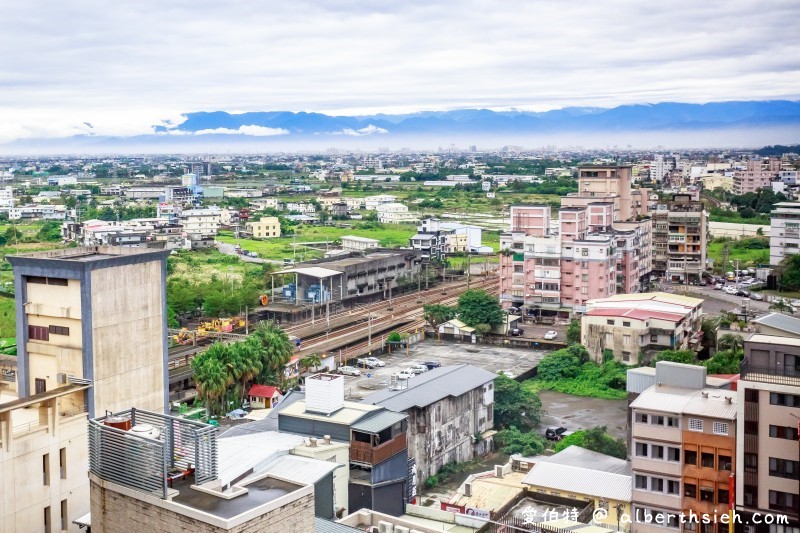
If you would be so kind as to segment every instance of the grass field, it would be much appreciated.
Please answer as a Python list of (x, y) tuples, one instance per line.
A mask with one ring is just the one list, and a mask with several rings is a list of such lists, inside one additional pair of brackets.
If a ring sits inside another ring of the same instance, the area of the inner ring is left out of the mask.
[(213, 276), (223, 279), (242, 280), (246, 272), (261, 272), (263, 267), (259, 264), (246, 262), (235, 256), (224, 254), (214, 249), (196, 251), (180, 251), (175, 255), (171, 255), (169, 259), (171, 267), (170, 278), (177, 277), (184, 277), (193, 281), (208, 281)]
[[(373, 229), (361, 229), (356, 226), (349, 228), (325, 226), (298, 226), (296, 238), (290, 237), (284, 237), (264, 240), (242, 239), (238, 240), (228, 232), (221, 232), (217, 239), (222, 242), (234, 244), (238, 242), (244, 249), (258, 253), (259, 257), (267, 259), (279, 260), (294, 257), (292, 243), (297, 243), (298, 256), (303, 250), (306, 259), (321, 257), (324, 252), (299, 246), (302, 242), (331, 242), (344, 236), (351, 235), (376, 239), (380, 241), (381, 246), (389, 247), (408, 246), (410, 237), (416, 234), (416, 226), (410, 225), (383, 224)], [(319, 246), (324, 250), (324, 244)]]
[[(753, 267), (758, 264), (769, 264), (769, 247), (759, 249), (747, 248), (742, 247), (738, 241), (727, 242), (729, 248), (728, 261), (739, 261), (740, 267)], [(713, 260), (714, 269), (718, 271), (726, 271), (731, 270), (731, 264), (723, 265), (723, 248), (726, 243), (720, 242), (710, 242), (707, 246), (707, 254), (708, 258)], [(768, 245), (768, 239), (765, 240)]]
[(16, 337), (15, 303), (13, 299), (10, 298), (0, 297), (0, 338)]

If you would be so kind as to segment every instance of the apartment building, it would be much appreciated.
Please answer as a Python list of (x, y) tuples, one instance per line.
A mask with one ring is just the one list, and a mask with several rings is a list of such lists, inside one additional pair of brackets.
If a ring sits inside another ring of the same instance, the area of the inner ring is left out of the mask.
[(640, 355), (645, 360), (657, 352), (664, 350), (699, 349), (702, 335), (700, 328), (702, 317), (702, 299), (688, 297), (665, 293), (618, 294), (607, 298), (590, 300), (581, 321), (581, 343), (588, 349), (591, 359), (599, 363), (604, 361), (604, 350), (612, 350), (615, 359), (627, 364), (638, 364)]
[(360, 204), (363, 204), (366, 210), (372, 211), (377, 210), (378, 206), (385, 204), (389, 204), (397, 202), (397, 197), (393, 195), (383, 194), (366, 197), (362, 199), (358, 199)]
[(363, 251), (368, 249), (377, 248), (380, 246), (380, 241), (376, 239), (372, 239), (364, 237), (352, 236), (342, 236), (340, 239), (342, 248), (349, 251)]
[(672, 199), (665, 204), (659, 204), (653, 214), (653, 231), (652, 235), (653, 251), (652, 271), (664, 274), (666, 281), (685, 283), (699, 282), (706, 268), (708, 223), (703, 201), (693, 200), (691, 194), (673, 194)]
[(775, 203), (771, 214), (770, 233), (770, 265), (779, 266), (786, 257), (800, 253), (800, 203), (790, 202)]
[(247, 222), (245, 225), (246, 230), (252, 234), (253, 238), (261, 239), (270, 238), (275, 238), (280, 237), (281, 233), (280, 222), (278, 217), (262, 217), (257, 221)]
[(585, 311), (586, 302), (592, 299), (609, 297), (617, 293), (638, 293), (648, 284), (651, 267), (652, 224), (648, 216), (649, 190), (641, 189), (634, 191), (630, 189), (631, 167), (587, 167), (579, 169), (579, 195), (563, 197), (558, 222), (551, 221), (551, 207), (547, 205), (512, 206), (510, 210), (511, 231), (501, 234), (500, 299), (505, 307), (527, 307), (527, 314), (567, 317), (573, 313)]
[(735, 171), (733, 177), (733, 194), (740, 195), (750, 192), (755, 192), (760, 189), (771, 187), (771, 182), (777, 179), (781, 170), (781, 161), (776, 158), (771, 158), (767, 160), (755, 159), (748, 161), (745, 169)]
[[(800, 441), (798, 435), (800, 415), (800, 339), (755, 333), (745, 341), (745, 353), (738, 384), (738, 432), (741, 437), (737, 442), (736, 465), (736, 509), (748, 522), (754, 513), (787, 515), (789, 522), (783, 525), (781, 531), (796, 531), (800, 526)], [(743, 529), (749, 533), (776, 532), (775, 526), (751, 523)]]
[(384, 203), (376, 207), (379, 223), (391, 223), (395, 224), (406, 223), (412, 223), (418, 220), (417, 216), (410, 212), (408, 207), (406, 205), (399, 203)]
[(444, 222), (435, 218), (429, 218), (423, 220), (417, 228), (417, 234), (411, 237), (409, 241), (412, 248), (422, 251), (423, 257), (442, 259), (448, 254), (468, 251), (481, 253), (485, 251), (482, 245), (482, 231), (480, 227), (467, 225), (459, 223)]
[(179, 217), (184, 231), (189, 237), (206, 238), (212, 238), (217, 234), (221, 220), (221, 211), (216, 207), (210, 208), (183, 210)]
[(677, 365), (683, 368), (671, 368), (672, 372), (680, 372), (681, 387), (657, 383), (643, 392), (631, 403), (632, 431), (631, 453), (633, 477), (633, 531), (644, 533), (662, 533), (666, 530), (698, 531), (705, 533), (726, 533), (729, 525), (720, 523), (700, 524), (687, 522), (689, 516), (716, 516), (719, 522), (721, 516), (728, 513), (736, 450), (736, 425), (737, 407), (736, 392), (705, 387), (705, 368), (688, 365)]
[(7, 208), (12, 208), (14, 205), (14, 200), (13, 189), (10, 185), (5, 187), (0, 187), (0, 209)]
[(132, 403), (162, 412), (166, 407), (167, 358), (165, 285), (167, 251), (116, 247), (83, 247), (6, 257), (14, 268), (18, 352), (13, 366), (3, 369), (0, 400), (0, 530), (11, 532), (75, 530), (74, 521), (89, 512), (87, 416)]

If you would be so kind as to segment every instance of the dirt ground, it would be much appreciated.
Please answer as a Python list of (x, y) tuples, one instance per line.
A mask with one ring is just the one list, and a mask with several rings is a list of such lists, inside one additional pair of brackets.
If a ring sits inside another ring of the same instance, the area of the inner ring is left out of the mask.
[(540, 391), (539, 395), (542, 401), (543, 416), (542, 421), (542, 431), (549, 426), (563, 426), (572, 431), (580, 429), (590, 429), (597, 426), (605, 425), (609, 434), (616, 438), (626, 439), (627, 409), (627, 400), (609, 400), (574, 396), (552, 391)]

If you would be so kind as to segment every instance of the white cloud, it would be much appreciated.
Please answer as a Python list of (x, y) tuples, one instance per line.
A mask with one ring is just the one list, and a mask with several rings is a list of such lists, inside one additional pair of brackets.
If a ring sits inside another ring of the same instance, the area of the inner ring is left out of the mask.
[(194, 135), (221, 134), (233, 134), (253, 136), (266, 136), (287, 135), (291, 132), (282, 128), (273, 128), (254, 125), (241, 125), (238, 129), (220, 128), (199, 130), (194, 132)]
[(280, 110), (365, 113), (455, 109), (468, 107), (547, 109), (572, 105), (602, 106), (663, 101), (697, 102), (752, 99), (800, 98), (800, 33), (791, 29), (790, 21), (800, 19), (800, 1), (774, 0), (766, 6), (750, 0), (707, 2), (676, 0), (661, 5), (631, 0), (603, 0), (595, 2), (460, 0), (410, 0), (401, 4), (360, 0), (299, 0), (266, 4), (247, 0), (186, 0), (109, 3), (98, 0), (76, 0), (58, 3), (33, 0), (0, 2), (2, 68), (0, 74), (2, 136), (69, 135), (87, 121), (96, 135), (138, 135), (152, 132), (152, 126), (178, 120), (185, 112), (221, 110), (231, 112)]
[(349, 128), (345, 128), (338, 132), (332, 133), (335, 135), (360, 136), (365, 136), (375, 134), (384, 134), (388, 133), (388, 130), (376, 126), (372, 124), (370, 124), (363, 128), (356, 130)]

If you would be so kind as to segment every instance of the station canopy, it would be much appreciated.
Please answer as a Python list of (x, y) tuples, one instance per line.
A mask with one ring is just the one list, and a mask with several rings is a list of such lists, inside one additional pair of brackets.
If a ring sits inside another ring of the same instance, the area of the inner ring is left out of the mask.
[(334, 276), (343, 274), (341, 273), (343, 272), (322, 267), (318, 267), (304, 267), (287, 269), (275, 272), (272, 274), (290, 274), (294, 273), (308, 276), (320, 279), (328, 278)]

